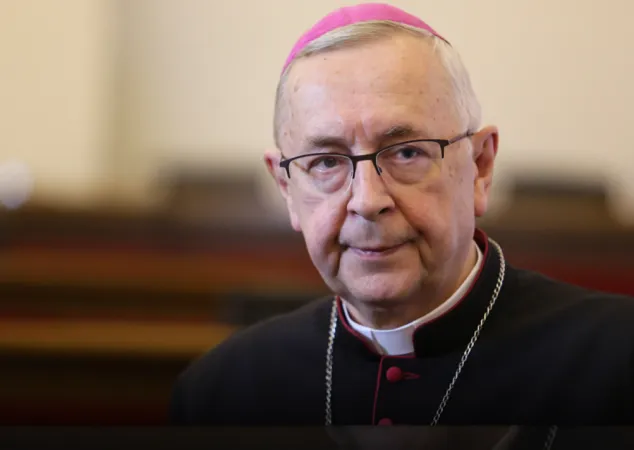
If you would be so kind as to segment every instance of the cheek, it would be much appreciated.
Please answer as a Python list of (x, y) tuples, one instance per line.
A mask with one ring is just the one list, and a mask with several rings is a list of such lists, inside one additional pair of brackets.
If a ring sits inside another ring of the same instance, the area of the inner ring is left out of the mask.
[(448, 206), (450, 206), (449, 196), (444, 187), (443, 183), (439, 182), (414, 190), (409, 188), (408, 192), (403, 192), (398, 195), (398, 206), (409, 225), (423, 235), (424, 239), (428, 240), (444, 233), (449, 213)]
[(464, 225), (471, 226), (471, 223), (474, 219), (474, 194), (473, 167), (469, 165), (464, 165), (454, 172), (452, 172), (452, 176), (449, 182), (449, 186), (448, 190), (450, 192), (455, 219), (457, 225)]
[(433, 206), (435, 210), (433, 221), (436, 244), (442, 247), (450, 255), (466, 241), (473, 238), (473, 230), (475, 223), (473, 204), (473, 183), (469, 177), (469, 167), (459, 166), (448, 172), (435, 192), (435, 202)]
[(298, 212), (304, 238), (310, 256), (317, 269), (323, 273), (332, 271), (338, 264), (340, 253), (338, 242), (341, 228), (345, 219), (346, 211), (345, 203), (331, 199), (326, 200), (311, 198), (303, 198), (299, 204)]
[(421, 234), (421, 251), (424, 259), (430, 259), (432, 254), (447, 251), (455, 246), (463, 234), (462, 230), (467, 229), (473, 221), (473, 191), (468, 182), (468, 178), (457, 171), (451, 171), (435, 182), (412, 192), (399, 194), (400, 200), (399, 207), (409, 224)]

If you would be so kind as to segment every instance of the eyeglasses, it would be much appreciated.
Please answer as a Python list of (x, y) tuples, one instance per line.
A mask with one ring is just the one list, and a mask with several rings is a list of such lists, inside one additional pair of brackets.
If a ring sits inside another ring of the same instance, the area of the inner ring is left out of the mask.
[(375, 169), (379, 175), (385, 178), (387, 182), (395, 182), (401, 184), (415, 184), (425, 179), (429, 179), (439, 171), (440, 163), (444, 157), (446, 147), (463, 139), (470, 137), (474, 134), (468, 131), (451, 139), (422, 139), (403, 142), (386, 147), (374, 153), (362, 155), (351, 155), (335, 153), (316, 153), (306, 154), (286, 159), (280, 160), (280, 167), (284, 168), (289, 179), (293, 180), (296, 185), (308, 194), (332, 194), (343, 191), (347, 191), (355, 177), (358, 161), (372, 161)]

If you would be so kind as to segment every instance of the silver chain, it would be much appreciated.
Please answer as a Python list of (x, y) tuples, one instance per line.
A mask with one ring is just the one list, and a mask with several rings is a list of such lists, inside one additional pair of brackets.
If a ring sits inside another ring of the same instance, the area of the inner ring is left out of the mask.
[(551, 449), (558, 431), (558, 427), (556, 426), (551, 426), (548, 431), (548, 435), (544, 444), (544, 450), (549, 450)]
[[(444, 395), (432, 421), (431, 426), (436, 426), (446, 406), (458, 378), (480, 334), (485, 322), (493, 308), (500, 292), (504, 281), (506, 265), (502, 249), (498, 243), (491, 239), (488, 240), (496, 248), (500, 261), (500, 268), (498, 278), (489, 304), (462, 356), (454, 376), (447, 389)], [(332, 395), (333, 373), (333, 359), (334, 344), (338, 320), (337, 315), (337, 302), (335, 298), (332, 304), (328, 337), (328, 343), (326, 355), (326, 366), (325, 379), (326, 389), (325, 412), (325, 426), (332, 425)], [(554, 441), (557, 431), (557, 426), (549, 427), (549, 432), (544, 446), (544, 450), (550, 450)]]
[(337, 324), (337, 303), (335, 298), (332, 306), (328, 339), (328, 343), (326, 357), (326, 373), (325, 377), (326, 383), (326, 390), (325, 423), (327, 426), (332, 425), (332, 408), (331, 403), (333, 376), (333, 355), (335, 336)]
[(488, 306), (470, 341), (467, 346), (462, 356), (455, 374), (444, 395), (433, 419), (431, 425), (434, 426), (438, 423), (441, 415), (445, 408), (451, 393), (460, 374), (480, 334), (484, 324), (494, 306), (502, 287), (505, 275), (505, 261), (501, 247), (495, 241), (490, 240), (496, 249), (500, 259), (500, 268), (498, 277), (495, 288)]

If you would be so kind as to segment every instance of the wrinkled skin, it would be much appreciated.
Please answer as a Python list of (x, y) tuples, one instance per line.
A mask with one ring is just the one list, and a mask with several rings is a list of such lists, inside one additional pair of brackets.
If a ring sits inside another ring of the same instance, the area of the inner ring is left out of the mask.
[[(426, 41), (409, 35), (398, 35), (393, 37), (308, 57), (295, 63), (289, 74), (285, 92), (285, 118), (279, 131), (281, 148), (267, 151), (265, 157), (268, 169), (275, 178), (286, 203), (293, 228), (303, 234), (310, 257), (328, 286), (345, 300), (355, 319), (365, 325), (383, 329), (396, 327), (416, 319), (440, 304), (454, 292), (472, 269), (476, 259), (473, 237), (476, 218), (486, 212), (498, 139), (495, 126), (472, 131), (476, 134), (449, 146), (434, 176), (415, 184), (399, 185), (378, 175), (371, 162), (360, 162), (349, 190), (328, 196), (307, 194), (278, 167), (282, 152), (287, 159), (305, 152), (339, 152), (365, 154), (405, 140), (430, 138), (449, 139), (466, 131), (467, 123), (458, 113), (448, 77)], [(410, 128), (410, 132), (391, 135), (387, 131), (397, 126)], [(326, 136), (330, 142), (313, 145), (315, 136)]]

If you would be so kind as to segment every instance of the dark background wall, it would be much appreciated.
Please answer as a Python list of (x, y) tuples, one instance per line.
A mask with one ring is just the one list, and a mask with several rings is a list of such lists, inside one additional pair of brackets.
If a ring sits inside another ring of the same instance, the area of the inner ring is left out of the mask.
[[(0, 406), (0, 424), (164, 424), (171, 386), (178, 373), (193, 359), (240, 328), (272, 315), (287, 311), (328, 292), (308, 258), (301, 238), (259, 203), (248, 181), (187, 183), (186, 178), (171, 188), (172, 199), (165, 207), (150, 214), (100, 210), (62, 210), (38, 205), (0, 214)], [(479, 225), (502, 245), (511, 263), (592, 288), (634, 295), (634, 230), (615, 224), (606, 212), (602, 190), (583, 186), (554, 186), (528, 182), (517, 186), (510, 209)], [(201, 211), (201, 215), (183, 214), (183, 205), (189, 205), (187, 211)], [(211, 218), (204, 211), (216, 211)]]

